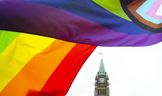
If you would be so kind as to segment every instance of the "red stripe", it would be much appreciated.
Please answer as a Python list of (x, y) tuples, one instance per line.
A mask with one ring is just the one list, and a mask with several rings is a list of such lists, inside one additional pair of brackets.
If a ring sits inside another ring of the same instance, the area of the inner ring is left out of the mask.
[(27, 95), (30, 96), (65, 96), (69, 89), (77, 74), (81, 68), (84, 63), (90, 55), (94, 50), (97, 47), (95, 46), (88, 45), (82, 44), (77, 44), (69, 53), (60, 64), (48, 80), (40, 92), (36, 93), (35, 92), (31, 92)]

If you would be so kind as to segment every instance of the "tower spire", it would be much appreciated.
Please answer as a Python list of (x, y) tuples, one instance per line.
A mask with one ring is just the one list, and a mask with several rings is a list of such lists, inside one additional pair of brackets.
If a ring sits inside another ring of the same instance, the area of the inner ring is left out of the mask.
[(98, 74), (101, 75), (105, 75), (106, 74), (104, 65), (103, 60), (102, 58), (101, 60), (99, 70)]

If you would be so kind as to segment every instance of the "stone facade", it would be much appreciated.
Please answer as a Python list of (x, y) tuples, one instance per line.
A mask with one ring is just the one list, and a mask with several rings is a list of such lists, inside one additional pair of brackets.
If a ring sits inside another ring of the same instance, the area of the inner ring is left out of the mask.
[(109, 80), (107, 73), (105, 71), (103, 60), (101, 60), (100, 67), (95, 79), (95, 89), (94, 96), (110, 96), (109, 93), (109, 84), (108, 80)]

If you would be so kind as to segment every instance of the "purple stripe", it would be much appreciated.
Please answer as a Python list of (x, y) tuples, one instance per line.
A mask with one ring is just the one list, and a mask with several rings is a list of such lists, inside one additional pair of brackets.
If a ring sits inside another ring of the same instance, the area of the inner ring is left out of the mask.
[[(40, 35), (47, 36), (74, 42), (90, 44), (94, 45), (107, 46), (142, 46), (154, 44), (161, 41), (162, 39), (162, 33), (156, 34), (142, 34), (132, 35), (124, 33), (118, 32), (114, 32), (114, 31), (103, 26), (90, 21), (69, 13), (61, 9), (57, 8), (49, 7), (42, 5), (30, 4), (26, 3), (14, 2), (9, 2), (5, 1), (7, 2), (1, 2), (0, 5), (0, 12), (3, 12), (3, 14), (0, 13), (0, 28), (6, 29), (8, 30), (19, 31), (27, 33), (35, 34)], [(133, 30), (135, 29), (130, 29)]]

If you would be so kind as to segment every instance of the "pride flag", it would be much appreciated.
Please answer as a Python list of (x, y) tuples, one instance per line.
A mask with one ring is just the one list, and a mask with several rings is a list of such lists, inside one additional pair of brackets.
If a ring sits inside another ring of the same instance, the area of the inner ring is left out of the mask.
[[(0, 28), (3, 30), (9, 30), (22, 32), (39, 35), (51, 37), (55, 38), (74, 42), (83, 43), (94, 45), (107, 46), (142, 46), (151, 45), (159, 42), (162, 40), (162, 36), (161, 23), (154, 24), (155, 21), (161, 21), (161, 19), (159, 20), (148, 14), (144, 15), (140, 15), (150, 12), (150, 10), (155, 9), (151, 7), (155, 5), (153, 2), (158, 0), (147, 1), (143, 0), (102, 0), (44, 0), (0, 0)], [(145, 3), (150, 7), (145, 8)], [(160, 8), (159, 6), (157, 11), (160, 12)], [(141, 19), (146, 18), (147, 19)]]
[[(154, 13), (151, 13), (150, 10), (154, 10), (154, 6), (155, 6), (158, 0), (153, 3), (153, 0), (149, 2), (145, 0), (0, 0), (0, 96), (65, 96), (77, 74), (87, 59), (95, 49), (98, 46), (146, 46), (158, 43), (162, 40), (161, 18), (161, 14), (159, 13), (162, 9), (159, 4)], [(146, 9), (144, 9), (147, 4), (150, 6)]]
[(97, 46), (94, 46), (83, 44), (68, 42), (56, 39), (40, 36), (33, 35), (22, 33), (16, 33), (8, 31), (1, 31), (0, 38), (1, 36), (1, 45), (0, 50), (1, 48), (0, 59), (0, 96), (64, 96), (67, 92), (75, 77), (86, 60), (96, 47)]

